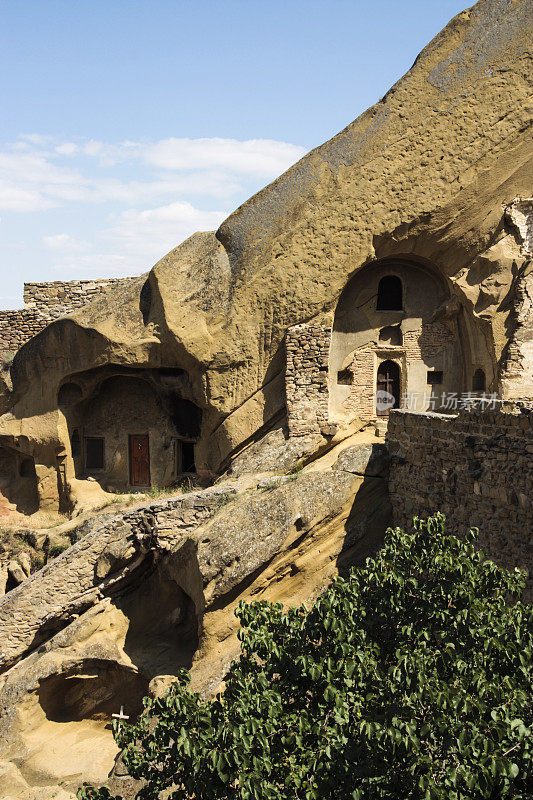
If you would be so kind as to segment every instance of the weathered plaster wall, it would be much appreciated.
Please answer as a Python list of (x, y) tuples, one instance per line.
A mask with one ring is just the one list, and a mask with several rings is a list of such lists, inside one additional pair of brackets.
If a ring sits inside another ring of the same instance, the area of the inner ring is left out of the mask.
[[(486, 345), (481, 322), (474, 319), (467, 325), (470, 315), (466, 306), (451, 296), (450, 287), (432, 266), (421, 262), (392, 259), (363, 268), (346, 286), (337, 305), (332, 336), (329, 377), (331, 421), (336, 422), (355, 414), (368, 418), (375, 416), (374, 400), (378, 367), (383, 360), (394, 360), (401, 369), (401, 394), (408, 393), (416, 399), (416, 410), (425, 410), (431, 406), (430, 396), (432, 391), (437, 397), (434, 407), (440, 408), (442, 393), (470, 391), (473, 371), (481, 366), (487, 375), (487, 386), (494, 380), (493, 358)], [(403, 283), (403, 309), (399, 311), (379, 311), (376, 306), (379, 281), (387, 275), (397, 276)], [(402, 340), (400, 345), (392, 345), (380, 336), (380, 330), (394, 328)], [(430, 370), (443, 372), (443, 382), (433, 388), (428, 382), (427, 374)], [(339, 380), (339, 373), (352, 375), (351, 381)]]
[[(391, 459), (389, 487), (395, 523), (404, 526), (415, 515), (423, 517), (439, 510), (446, 514), (450, 531), (464, 533), (474, 526), (480, 529), (480, 545), (495, 559), (506, 566), (532, 569), (533, 507), (533, 408), (521, 412), (515, 411), (487, 410), (483, 412), (465, 412), (452, 416), (395, 411), (390, 414), (387, 438)], [(528, 591), (529, 597), (533, 596), (533, 582), (530, 577)]]

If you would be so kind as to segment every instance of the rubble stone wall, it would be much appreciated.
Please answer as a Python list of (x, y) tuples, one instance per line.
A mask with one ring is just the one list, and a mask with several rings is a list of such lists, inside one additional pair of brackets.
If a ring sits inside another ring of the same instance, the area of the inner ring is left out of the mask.
[(331, 329), (318, 324), (301, 324), (288, 329), (286, 336), (286, 395), (288, 426), (290, 437), (320, 433), (322, 428), (328, 424), (328, 363), (331, 334)]
[(0, 311), (0, 357), (4, 358), (15, 353), (20, 347), (46, 327), (50, 322), (62, 316), (72, 313), (88, 304), (91, 300), (102, 294), (109, 286), (123, 283), (137, 279), (133, 278), (117, 278), (112, 279), (42, 282), (24, 284), (24, 297), (25, 309)]
[(452, 532), (463, 533), (473, 527), (480, 528), (480, 546), (504, 566), (527, 568), (530, 572), (527, 591), (529, 599), (533, 597), (533, 581), (531, 577), (531, 546), (533, 535), (533, 409), (515, 407), (511, 410), (466, 411), (454, 416), (400, 411), (390, 412), (387, 440), (392, 459), (389, 486), (395, 524), (404, 525), (415, 515), (423, 517), (437, 511), (445, 513)]

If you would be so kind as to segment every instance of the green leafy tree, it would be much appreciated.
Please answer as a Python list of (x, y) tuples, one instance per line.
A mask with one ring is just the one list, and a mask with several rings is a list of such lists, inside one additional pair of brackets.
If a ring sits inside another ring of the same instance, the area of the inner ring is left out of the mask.
[[(533, 608), (517, 599), (524, 588), (524, 573), (501, 569), (475, 548), (476, 530), (463, 539), (445, 533), (445, 518), (439, 514), (425, 521), (414, 519), (413, 531), (389, 530), (382, 550), (346, 579), (337, 578), (311, 609), (293, 607), (284, 613), (280, 604), (239, 605), (241, 656), (231, 669), (224, 693), (208, 703), (187, 688), (188, 673), (161, 699), (147, 699), (139, 721), (114, 732), (131, 776), (146, 779), (141, 797), (187, 798), (252, 800), (297, 799), (406, 800), (426, 798), (492, 800), (533, 798), (532, 686)], [(110, 793), (83, 787), (78, 796), (90, 800), (104, 800)]]

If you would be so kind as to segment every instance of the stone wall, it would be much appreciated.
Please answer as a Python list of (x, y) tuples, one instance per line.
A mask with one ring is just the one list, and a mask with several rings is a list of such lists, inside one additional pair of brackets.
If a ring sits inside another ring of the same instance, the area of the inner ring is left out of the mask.
[(455, 342), (454, 332), (443, 322), (424, 323), (419, 329), (404, 331), (402, 346), (388, 346), (384, 342), (363, 347), (355, 351), (353, 361), (347, 371), (352, 375), (349, 395), (343, 403), (344, 409), (364, 419), (370, 419), (376, 416), (375, 405), (376, 382), (378, 366), (382, 361), (391, 360), (400, 366), (401, 381), (400, 394), (411, 391), (415, 396), (418, 411), (426, 410), (429, 406), (432, 387), (426, 383), (427, 364), (438, 363), (444, 373), (444, 383), (432, 389), (436, 407), (440, 405), (442, 392), (459, 391), (457, 365), (451, 365)]
[(36, 335), (52, 321), (62, 316), (72, 313), (88, 304), (91, 300), (104, 293), (109, 286), (126, 283), (137, 278), (116, 278), (114, 279), (83, 280), (64, 282), (59, 281), (31, 283), (24, 283), (24, 297), (25, 309), (0, 311), (0, 358), (6, 358), (12, 355), (31, 338)]
[[(517, 566), (531, 570), (531, 545), (533, 530), (533, 410), (510, 405), (508, 410), (466, 411), (454, 416), (397, 411), (390, 413), (387, 439), (392, 458), (389, 487), (395, 523), (403, 526), (415, 515), (424, 517), (438, 510), (446, 515), (450, 530), (463, 534), (472, 526), (480, 528), (480, 546), (499, 562), (508, 567)], [(530, 577), (528, 584), (528, 598), (533, 597), (533, 581)]]
[(299, 436), (318, 433), (328, 424), (328, 364), (331, 329), (318, 324), (301, 324), (288, 329), (286, 336), (286, 396), (289, 436)]

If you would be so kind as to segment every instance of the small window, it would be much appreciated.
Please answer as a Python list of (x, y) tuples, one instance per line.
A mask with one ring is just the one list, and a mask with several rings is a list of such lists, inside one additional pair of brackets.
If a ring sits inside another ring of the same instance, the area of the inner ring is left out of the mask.
[(379, 282), (378, 287), (377, 302), (376, 309), (382, 311), (399, 311), (403, 310), (403, 295), (402, 282), (400, 278), (394, 275), (390, 275), (382, 278)]
[(81, 453), (81, 445), (79, 433), (77, 429), (75, 429), (72, 434), (70, 439), (71, 445), (71, 453), (73, 458), (79, 457)]
[(432, 386), (437, 385), (441, 385), (443, 382), (443, 371), (427, 371), (427, 383)]
[(337, 376), (337, 383), (341, 385), (353, 385), (353, 372), (348, 369), (338, 371)]
[(484, 370), (478, 367), (474, 373), (472, 387), (474, 392), (484, 392), (486, 389), (486, 378)]
[(195, 459), (194, 446), (193, 442), (177, 439), (176, 442), (176, 472), (178, 475), (186, 473), (196, 473)]
[(85, 467), (90, 470), (104, 468), (104, 437), (85, 437)]

